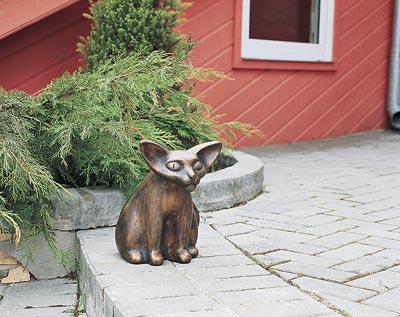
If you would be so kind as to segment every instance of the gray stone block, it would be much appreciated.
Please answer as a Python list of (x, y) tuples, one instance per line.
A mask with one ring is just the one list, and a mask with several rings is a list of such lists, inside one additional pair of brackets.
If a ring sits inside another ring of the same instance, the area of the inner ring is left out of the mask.
[(49, 307), (39, 308), (19, 309), (15, 309), (7, 310), (9, 309), (0, 310), (1, 316), (23, 317), (54, 317), (58, 316), (65, 317), (74, 317), (73, 309), (74, 311), (74, 305), (69, 307)]
[(126, 196), (119, 190), (100, 186), (93, 188), (84, 188), (68, 189), (68, 193), (64, 194), (65, 201), (57, 200), (54, 203), (54, 225), (57, 230), (71, 230), (84, 229), (115, 225), (121, 210), (126, 200)]
[(336, 297), (327, 295), (322, 296), (330, 303), (340, 308), (345, 311), (351, 316), (375, 317), (377, 316), (392, 317), (398, 317), (398, 314), (385, 310), (367, 305)]
[(232, 308), (238, 316), (245, 317), (245, 316), (260, 317), (270, 316), (279, 317), (306, 317), (327, 316), (325, 315), (341, 317), (341, 316), (322, 304), (315, 301), (310, 298), (302, 298), (302, 299), (277, 302), (252, 303), (234, 306)]
[(397, 288), (390, 290), (368, 299), (362, 303), (369, 305), (394, 312), (399, 313), (400, 309), (400, 300), (399, 302), (400, 294), (400, 288)]
[(76, 303), (76, 294), (51, 295), (41, 296), (37, 294), (29, 296), (19, 296), (17, 297), (7, 296), (2, 300), (1, 305), (1, 309), (10, 310), (16, 309), (36, 308), (54, 306), (68, 306), (73, 307)]
[(292, 282), (303, 290), (320, 294), (330, 295), (344, 299), (354, 301), (354, 302), (363, 300), (376, 294), (376, 292), (359, 288), (349, 286), (342, 284), (329, 282), (327, 281), (305, 277), (299, 277)]
[(221, 209), (231, 207), (240, 203), (246, 202), (258, 195), (262, 190), (264, 163), (256, 157), (240, 152), (234, 152), (233, 155), (237, 161), (235, 165), (216, 172), (207, 174), (202, 181), (193, 194), (193, 198), (196, 205), (201, 211), (208, 211)]
[[(32, 242), (35, 252), (33, 261), (27, 261), (22, 251), (16, 247), (12, 241), (4, 241), (0, 242), (0, 249), (15, 258), (25, 266), (36, 279), (48, 279), (66, 276), (69, 272), (59, 263), (58, 263), (49, 249), (47, 244), (44, 238), (40, 237)], [(56, 237), (56, 243), (59, 248), (65, 251), (69, 250), (76, 253), (76, 236), (75, 232), (55, 231)]]
[(7, 276), (10, 270), (16, 267), (18, 265), (2, 265), (4, 264), (0, 265), (0, 279), (1, 279)]
[(72, 294), (76, 295), (78, 288), (77, 281), (65, 278), (57, 278), (59, 279), (43, 280), (33, 280), (29, 282), (19, 283), (10, 284), (7, 289), (6, 297), (29, 297), (34, 296), (38, 294), (43, 297), (47, 296), (60, 295)]

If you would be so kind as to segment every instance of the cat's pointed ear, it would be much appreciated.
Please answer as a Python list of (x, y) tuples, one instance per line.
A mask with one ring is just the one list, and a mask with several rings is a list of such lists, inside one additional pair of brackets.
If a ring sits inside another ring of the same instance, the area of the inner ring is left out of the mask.
[(212, 142), (208, 142), (200, 144), (192, 148), (191, 151), (195, 153), (204, 164), (205, 164), (206, 168), (209, 168), (214, 161), (216, 159), (222, 148), (222, 143), (218, 141), (210, 141)]
[(145, 140), (141, 140), (143, 141), (140, 141), (140, 146), (141, 152), (145, 160), (151, 169), (156, 172), (161, 170), (167, 158), (168, 151), (161, 146), (153, 142)]

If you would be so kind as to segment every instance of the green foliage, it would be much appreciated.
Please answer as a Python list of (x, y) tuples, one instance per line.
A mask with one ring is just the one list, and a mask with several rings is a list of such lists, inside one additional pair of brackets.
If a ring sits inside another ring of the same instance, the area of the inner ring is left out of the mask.
[[(21, 92), (13, 92), (7, 93), (0, 89), (0, 233), (14, 233), (15, 241), (19, 242), (21, 235), (25, 241), (32, 240), (41, 235), (45, 237), (50, 249), (57, 250), (52, 229), (51, 208), (51, 199), (60, 193), (61, 187), (55, 182), (48, 171), (38, 160), (38, 156), (34, 147), (35, 141), (35, 130), (38, 123), (35, 113), (36, 102), (33, 98)], [(65, 260), (65, 254), (58, 250), (58, 258)]]
[(6, 209), (6, 201), (4, 197), (0, 194), (0, 233), (8, 232), (12, 232), (14, 235), (14, 239), (17, 244), (20, 242), (21, 234), (20, 228), (17, 222), (17, 221), (21, 221), (17, 214), (14, 213)]
[(95, 2), (91, 0), (90, 13), (85, 16), (93, 21), (92, 30), (90, 34), (87, 38), (82, 38), (78, 45), (78, 49), (84, 57), (88, 68), (91, 69), (105, 63), (112, 57), (125, 57), (133, 52), (143, 52), (148, 54), (155, 50), (171, 51), (180, 39), (180, 34), (173, 29), (181, 22), (182, 11), (188, 5), (179, 0), (100, 0)]
[[(210, 109), (192, 94), (192, 80), (200, 78), (204, 80), (210, 76), (221, 76), (212, 70), (196, 69), (186, 60), (190, 45), (182, 43), (177, 48), (176, 54), (170, 55), (164, 52), (153, 52), (146, 56), (144, 52), (133, 54), (129, 57), (105, 64), (90, 73), (67, 74), (51, 84), (39, 97), (42, 112), (40, 121), (46, 122), (39, 129), (38, 143), (36, 147), (42, 154), (43, 160), (55, 176), (57, 181), (81, 186), (98, 185), (118, 186), (134, 188), (148, 170), (141, 156), (138, 144), (140, 139), (148, 139), (172, 149), (187, 148), (199, 143), (219, 138), (232, 123), (225, 125), (219, 125), (211, 113)], [(235, 128), (239, 127), (247, 132), (252, 132), (250, 127), (236, 123)]]
[(235, 122), (218, 124), (209, 107), (201, 102), (193, 93), (193, 80), (202, 80), (222, 75), (211, 70), (196, 69), (187, 60), (187, 55), (191, 48), (190, 44), (180, 43), (174, 55), (163, 52), (153, 52), (146, 56), (141, 52), (115, 62), (110, 62), (89, 73), (79, 72), (67, 74), (56, 80), (39, 95), (33, 97), (21, 92), (6, 92), (0, 89), (0, 232), (13, 232), (17, 243), (22, 235), (21, 246), (28, 260), (34, 258), (35, 250), (33, 241), (39, 237), (44, 237), (56, 258), (70, 268), (72, 255), (57, 249), (54, 233), (52, 229), (51, 204), (54, 198), (63, 196), (61, 184), (65, 186), (107, 185), (133, 189), (142, 179), (148, 169), (141, 156), (138, 144), (140, 139), (148, 139), (159, 143), (170, 149), (187, 148), (208, 140), (223, 139), (228, 143), (227, 137), (231, 136), (234, 130), (252, 134), (256, 132), (252, 127)]

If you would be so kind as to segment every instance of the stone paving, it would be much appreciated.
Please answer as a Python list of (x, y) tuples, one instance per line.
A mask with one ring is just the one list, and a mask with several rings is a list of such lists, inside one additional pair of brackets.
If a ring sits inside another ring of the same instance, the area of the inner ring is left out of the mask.
[(115, 249), (112, 228), (83, 232), (78, 235), (84, 265), (82, 284), (88, 294), (89, 316), (333, 316), (400, 316), (400, 135), (387, 132), (378, 132), (331, 140), (284, 146), (274, 146), (247, 150), (264, 159), (266, 192), (245, 205), (210, 213), (203, 213), (198, 246), (201, 256), (188, 265), (173, 264), (169, 262), (160, 269), (149, 266), (133, 266), (122, 262)]
[(179, 264), (166, 261), (163, 266), (155, 267), (148, 265), (132, 265), (122, 260), (115, 248), (114, 235), (114, 228), (99, 229), (79, 232), (78, 239), (81, 250), (81, 260), (80, 285), (85, 296), (88, 317), (124, 317), (155, 316), (159, 317), (198, 316), (210, 317), (241, 316), (324, 316), (328, 317), (341, 315), (311, 297), (265, 269), (243, 253), (209, 225), (203, 222), (200, 226), (200, 240), (198, 244), (202, 255), (188, 264)]
[[(199, 242), (200, 257), (185, 265), (166, 262), (161, 268), (144, 265), (134, 266), (123, 261), (115, 250), (113, 227), (79, 232), (78, 237), (81, 255), (80, 285), (87, 304), (88, 317), (164, 316), (168, 317), (187, 316), (305, 316), (309, 317), (326, 316), (400, 316), (400, 134), (383, 131), (336, 139), (292, 145), (266, 147), (246, 150), (265, 161), (265, 192), (246, 204), (233, 208), (202, 214)], [(21, 315), (13, 313), (9, 316), (36, 316), (24, 314), (30, 306), (32, 310), (47, 305), (60, 311), (73, 306), (72, 293), (43, 293), (44, 300), (39, 302), (39, 292), (33, 294), (21, 287), (20, 300), (11, 297), (9, 292), (20, 285), (0, 289), (0, 316), (7, 316), (7, 308), (17, 309)], [(57, 295), (72, 298), (57, 305)], [(69, 316), (64, 313), (37, 316)], [(50, 301), (45, 298), (55, 298), (50, 306)], [(77, 285), (70, 281), (75, 290)]]
[(266, 192), (247, 204), (236, 208), (205, 215), (206, 221), (235, 245), (269, 271), (275, 273), (290, 284), (331, 306), (338, 308), (342, 313), (354, 316), (400, 316), (400, 135), (389, 132), (376, 132), (331, 140), (284, 146), (276, 146), (254, 149), (247, 151), (260, 157), (265, 163), (265, 176)]
[(53, 280), (31, 281), (32, 282), (4, 285), (0, 285), (0, 316), (5, 317), (71, 317), (78, 316), (74, 313), (77, 303), (77, 298), (78, 286), (76, 281), (68, 279), (55, 279)]

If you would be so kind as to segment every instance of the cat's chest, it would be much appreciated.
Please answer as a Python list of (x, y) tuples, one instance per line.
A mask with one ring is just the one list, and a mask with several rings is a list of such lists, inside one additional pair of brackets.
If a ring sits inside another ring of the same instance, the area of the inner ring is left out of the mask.
[(192, 200), (191, 193), (187, 191), (176, 183), (157, 180), (158, 181), (152, 181), (155, 180), (149, 177), (139, 189), (132, 199), (137, 208), (141, 209), (145, 209), (149, 211), (154, 210), (154, 211), (164, 213), (179, 212), (186, 210), (192, 209)]
[(174, 187), (175, 186), (170, 186), (162, 189), (157, 197), (159, 197), (158, 201), (160, 208), (163, 212), (167, 212), (180, 211), (184, 209), (191, 209), (192, 205), (192, 201), (191, 194), (183, 189)]

